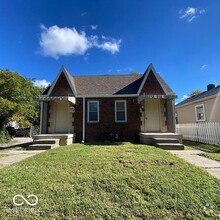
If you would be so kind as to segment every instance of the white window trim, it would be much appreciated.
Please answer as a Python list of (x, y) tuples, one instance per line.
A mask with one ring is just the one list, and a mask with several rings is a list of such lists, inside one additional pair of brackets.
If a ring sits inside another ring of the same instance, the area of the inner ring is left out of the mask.
[[(87, 106), (87, 122), (90, 123), (99, 123), (99, 101), (88, 101)], [(92, 103), (97, 103), (97, 115), (98, 113), (97, 117), (97, 121), (91, 121), (89, 117), (89, 104)]]
[[(127, 121), (127, 104), (126, 100), (115, 100), (115, 122), (118, 123), (126, 123)], [(119, 102), (123, 102), (125, 105), (125, 120), (117, 120), (117, 103)]]
[[(204, 104), (199, 104), (201, 105), (196, 105), (195, 108), (196, 121), (200, 122), (201, 121), (205, 121), (206, 120), (205, 113), (205, 109)], [(198, 109), (199, 107), (203, 107), (203, 109), (204, 119), (198, 119), (197, 107)]]

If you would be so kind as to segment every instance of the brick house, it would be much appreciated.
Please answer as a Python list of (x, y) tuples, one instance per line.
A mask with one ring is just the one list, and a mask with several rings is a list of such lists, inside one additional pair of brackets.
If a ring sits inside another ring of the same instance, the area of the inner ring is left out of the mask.
[(175, 95), (171, 89), (162, 78), (155, 70), (152, 64), (150, 64), (144, 74), (99, 75), (91, 76), (71, 76), (66, 69), (62, 67), (52, 85), (46, 89), (40, 98), (41, 106), (41, 119), (40, 128), (41, 136), (45, 137), (51, 135), (56, 135), (60, 137), (65, 134), (69, 139), (64, 144), (72, 143), (72, 139), (76, 142), (113, 140), (122, 141), (139, 141), (140, 134), (149, 133), (175, 133), (175, 128), (174, 103)]

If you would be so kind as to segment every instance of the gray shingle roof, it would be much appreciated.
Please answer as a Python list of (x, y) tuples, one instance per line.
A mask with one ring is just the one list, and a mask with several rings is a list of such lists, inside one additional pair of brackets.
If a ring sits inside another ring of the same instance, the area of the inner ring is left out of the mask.
[[(144, 74), (122, 74), (104, 75), (72, 76), (70, 74), (63, 66), (60, 73), (65, 70), (70, 82), (75, 91), (76, 96), (100, 96), (123, 95), (136, 95), (143, 81), (146, 77), (147, 72), (152, 71), (152, 64), (147, 69)], [(170, 87), (166, 83), (158, 73), (153, 70), (154, 73), (168, 94), (174, 94)], [(51, 88), (47, 88), (42, 95), (47, 95)], [(55, 82), (51, 85), (53, 86)]]
[(176, 107), (183, 106), (181, 105), (189, 104), (195, 101), (198, 101), (202, 99), (207, 98), (214, 95), (219, 94), (220, 94), (220, 85), (219, 85), (214, 88), (207, 91), (205, 91), (197, 95), (195, 95), (184, 100), (176, 105)]
[(142, 74), (133, 75), (129, 74), (131, 75), (123, 74), (125, 75), (108, 75), (86, 76), (74, 76), (74, 82), (75, 88), (77, 92), (77, 95), (105, 95), (124, 94), (136, 94), (139, 88), (142, 81)]

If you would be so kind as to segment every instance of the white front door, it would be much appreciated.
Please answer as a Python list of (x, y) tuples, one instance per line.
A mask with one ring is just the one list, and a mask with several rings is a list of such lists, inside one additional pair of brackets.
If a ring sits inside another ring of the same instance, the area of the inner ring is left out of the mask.
[(55, 109), (56, 107), (55, 116), (55, 133), (68, 133), (68, 102), (66, 101), (59, 101), (55, 103), (57, 104), (56, 105)]
[(160, 100), (158, 99), (146, 99), (145, 102), (145, 132), (161, 132), (161, 125), (160, 120), (161, 122), (160, 115)]

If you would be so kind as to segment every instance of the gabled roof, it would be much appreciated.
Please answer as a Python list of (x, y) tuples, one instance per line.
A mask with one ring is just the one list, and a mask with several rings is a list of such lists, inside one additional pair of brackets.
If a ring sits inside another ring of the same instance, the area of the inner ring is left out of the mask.
[(75, 96), (76, 96), (76, 91), (74, 85), (74, 80), (67, 70), (66, 70), (64, 66), (62, 66), (55, 80), (50, 87), (49, 87), (45, 90), (49, 90), (48, 91), (46, 94), (44, 90), (43, 96), (44, 95), (50, 95), (54, 88), (56, 84), (62, 73), (64, 74), (67, 80), (72, 91)]
[(137, 96), (139, 95), (150, 72), (153, 72), (160, 85), (164, 91), (165, 94), (174, 94), (170, 87), (166, 83), (162, 78), (155, 70), (152, 64), (150, 64), (144, 74), (124, 74), (104, 75), (82, 76), (71, 76), (67, 70), (63, 66), (61, 69), (56, 79), (48, 90), (43, 93), (43, 95), (49, 95), (53, 89), (58, 79), (62, 72), (65, 74), (73, 92), (76, 97), (93, 97), (98, 96), (102, 97), (115, 96)]
[(211, 99), (211, 97), (216, 95), (220, 95), (220, 85), (217, 86), (207, 91), (205, 91), (201, 93), (188, 98), (177, 104), (176, 107), (180, 107), (184, 105), (187, 105), (194, 102), (199, 102), (201, 100), (206, 99), (210, 97)]
[(132, 94), (136, 94), (141, 83), (143, 75), (139, 74), (135, 75), (130, 75), (125, 74), (123, 75), (108, 75), (86, 76), (76, 76), (72, 77), (74, 78), (77, 94), (78, 96), (91, 95), (101, 95)]

